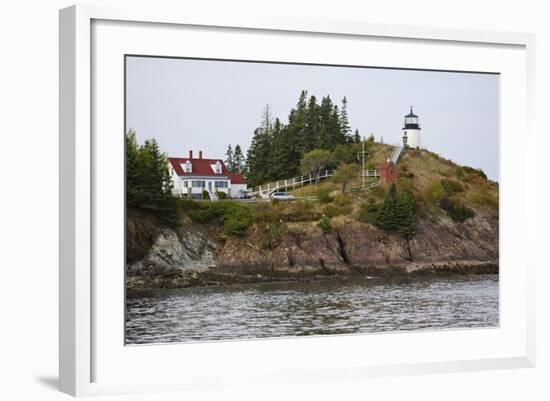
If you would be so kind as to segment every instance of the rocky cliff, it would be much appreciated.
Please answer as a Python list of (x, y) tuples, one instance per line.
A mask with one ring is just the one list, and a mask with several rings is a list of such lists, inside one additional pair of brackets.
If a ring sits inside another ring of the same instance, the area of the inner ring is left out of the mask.
[(306, 280), (358, 275), (439, 274), (462, 273), (498, 273), (498, 216), (492, 212), (478, 212), (475, 216), (462, 223), (455, 222), (443, 213), (421, 213), (418, 219), (415, 236), (408, 241), (398, 234), (388, 233), (372, 225), (344, 218), (334, 222), (331, 232), (324, 232), (313, 223), (292, 223), (266, 247), (261, 245), (261, 233), (258, 227), (253, 226), (245, 237), (232, 237), (187, 220), (178, 228), (163, 227), (152, 216), (131, 211), (128, 216), (128, 255), (127, 274), (129, 287), (172, 287), (242, 282), (251, 282), (281, 280)]

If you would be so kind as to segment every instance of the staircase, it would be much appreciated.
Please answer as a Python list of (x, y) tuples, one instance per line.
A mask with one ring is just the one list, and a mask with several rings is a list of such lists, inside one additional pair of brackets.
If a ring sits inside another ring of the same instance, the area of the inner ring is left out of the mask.
[(306, 176), (295, 177), (265, 184), (260, 186), (253, 191), (251, 195), (260, 197), (266, 199), (268, 199), (272, 193), (284, 188), (288, 189), (290, 188), (295, 189), (312, 183), (316, 183), (329, 178), (334, 174), (334, 170), (327, 169), (318, 174), (310, 174)]
[(390, 159), (396, 165), (401, 155), (404, 148), (405, 147), (401, 144), (398, 143), (393, 145), (394, 147), (394, 149)]
[(209, 188), (208, 194), (209, 192), (210, 199), (211, 201), (215, 201), (219, 200), (219, 198), (216, 191), (210, 190)]

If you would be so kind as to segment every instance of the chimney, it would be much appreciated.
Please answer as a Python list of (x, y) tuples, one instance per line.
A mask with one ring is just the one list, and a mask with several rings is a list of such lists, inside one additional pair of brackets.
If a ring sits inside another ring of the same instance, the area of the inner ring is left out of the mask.
[(191, 150), (189, 150), (189, 158), (192, 159), (193, 157), (193, 151)]
[(202, 159), (202, 151), (203, 150), (199, 151), (199, 159)]

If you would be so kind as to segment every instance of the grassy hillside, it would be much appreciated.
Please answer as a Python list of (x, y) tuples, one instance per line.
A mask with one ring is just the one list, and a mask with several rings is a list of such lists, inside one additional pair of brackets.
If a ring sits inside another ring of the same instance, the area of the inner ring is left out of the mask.
[[(298, 200), (291, 202), (236, 202), (232, 201), (216, 202), (197, 202), (185, 200), (179, 201), (179, 213), (181, 221), (204, 225), (218, 232), (221, 237), (245, 237), (254, 233), (260, 237), (260, 246), (266, 249), (271, 247), (278, 237), (295, 229), (330, 232), (332, 228), (355, 222), (367, 225), (376, 225), (380, 228), (385, 228), (378, 217), (386, 201), (390, 185), (382, 184), (366, 191), (343, 193), (331, 197), (327, 194), (342, 188), (330, 179), (323, 182), (296, 189), (293, 193), (298, 196), (316, 196), (315, 200)], [(433, 215), (450, 217), (455, 223), (460, 224), (478, 215), (498, 217), (498, 184), (487, 179), (483, 172), (466, 166), (460, 166), (431, 152), (424, 150), (406, 149), (398, 163), (398, 179), (396, 183), (397, 194), (408, 194), (412, 198), (415, 220), (423, 216)], [(368, 168), (375, 168), (392, 153), (393, 146), (375, 143), (369, 149)], [(358, 177), (350, 186), (357, 186), (362, 183)]]

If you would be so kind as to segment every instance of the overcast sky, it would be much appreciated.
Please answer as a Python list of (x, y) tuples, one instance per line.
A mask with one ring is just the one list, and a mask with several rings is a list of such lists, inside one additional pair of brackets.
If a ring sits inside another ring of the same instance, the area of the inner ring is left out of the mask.
[(302, 88), (319, 99), (328, 94), (338, 105), (343, 97), (347, 96), (350, 125), (353, 129), (358, 128), (362, 137), (373, 133), (378, 141), (382, 136), (387, 144), (400, 141), (404, 116), (412, 104), (422, 127), (421, 140), (424, 147), (460, 164), (483, 169), (492, 180), (499, 180), (499, 79), (497, 75), (442, 72), (295, 65), (139, 57), (128, 57), (126, 67), (126, 126), (135, 130), (139, 142), (152, 137), (157, 139), (162, 150), (171, 156), (186, 156), (189, 149), (203, 150), (205, 158), (223, 158), (228, 144), (240, 144), (246, 152), (265, 105), (269, 104), (274, 115), (286, 122), (290, 110), (297, 102)]

